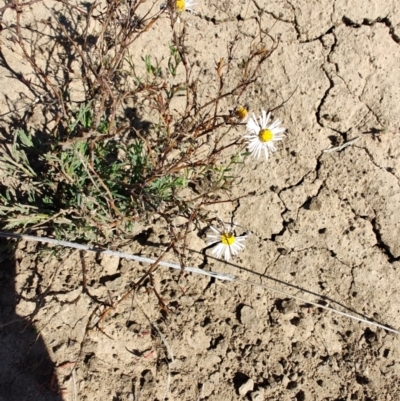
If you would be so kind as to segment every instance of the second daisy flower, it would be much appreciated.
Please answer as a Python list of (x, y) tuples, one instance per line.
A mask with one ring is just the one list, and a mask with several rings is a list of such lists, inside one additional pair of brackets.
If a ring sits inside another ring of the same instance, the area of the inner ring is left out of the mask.
[(225, 257), (223, 258), (228, 262), (231, 256), (236, 256), (240, 250), (244, 249), (245, 245), (241, 243), (246, 239), (247, 235), (240, 236), (236, 236), (234, 233), (235, 225), (224, 225), (222, 232), (218, 230), (211, 225), (210, 228), (212, 232), (206, 236), (211, 240), (207, 245), (217, 244), (213, 249), (212, 253), (218, 258)]
[(285, 136), (285, 128), (280, 126), (281, 122), (278, 118), (271, 124), (268, 125), (271, 113), (267, 114), (265, 110), (262, 110), (262, 114), (259, 118), (259, 123), (254, 113), (252, 118), (249, 119), (246, 126), (249, 135), (244, 135), (248, 142), (248, 148), (253, 157), (259, 158), (263, 150), (265, 154), (266, 160), (268, 160), (269, 152), (275, 152), (276, 150), (274, 142), (282, 140)]

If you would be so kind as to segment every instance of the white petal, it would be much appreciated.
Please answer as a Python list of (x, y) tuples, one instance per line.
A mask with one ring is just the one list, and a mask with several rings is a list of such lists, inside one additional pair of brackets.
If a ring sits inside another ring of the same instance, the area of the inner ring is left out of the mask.
[(220, 243), (212, 250), (212, 254), (214, 254), (217, 258), (221, 258), (221, 256), (224, 250), (224, 245), (221, 243)]
[(267, 128), (268, 127), (268, 123), (271, 115), (271, 112), (269, 112), (265, 119), (265, 124), (264, 128)]
[(250, 118), (246, 125), (246, 129), (250, 132), (256, 134), (259, 132), (260, 128), (256, 121)]
[(210, 226), (210, 229), (215, 233), (220, 236), (221, 235), (220, 231), (216, 229), (212, 226)]
[(207, 246), (209, 246), (213, 244), (217, 243), (221, 240), (217, 239), (214, 239), (216, 240), (213, 240), (207, 243)]
[(229, 246), (225, 246), (225, 250), (224, 257), (226, 261), (229, 261), (231, 253), (230, 250)]

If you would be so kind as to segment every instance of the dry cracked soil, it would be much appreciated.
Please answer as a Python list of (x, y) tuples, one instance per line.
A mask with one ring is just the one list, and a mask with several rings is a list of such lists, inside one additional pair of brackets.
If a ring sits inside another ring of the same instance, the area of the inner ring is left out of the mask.
[[(306, 299), (302, 302), (260, 286), (187, 274), (178, 280), (179, 272), (158, 270), (154, 281), (171, 313), (163, 319), (153, 293), (143, 290), (121, 302), (102, 319), (101, 330), (88, 330), (102, 311), (98, 300), (113, 302), (146, 270), (146, 266), (122, 259), (66, 250), (56, 256), (29, 242), (19, 242), (14, 259), (1, 261), (0, 401), (17, 400), (143, 401), (148, 400), (220, 400), (283, 401), (345, 400), (396, 401), (400, 399), (400, 335), (311, 306), (308, 299), (400, 330), (399, 260), (400, 198), (400, 2), (391, 0), (243, 0), (223, 1), (199, 0), (194, 12), (182, 15), (188, 30), (187, 50), (196, 61), (205, 82), (212, 80), (211, 71), (241, 23), (240, 45), (244, 50), (255, 34), (258, 22), (280, 44), (262, 68), (255, 88), (248, 98), (252, 111), (280, 106), (274, 113), (287, 128), (287, 136), (267, 163), (251, 159), (232, 192), (241, 198), (231, 206), (219, 207), (220, 218), (234, 218), (248, 234), (246, 249), (229, 263), (213, 259), (203, 236), (191, 235), (189, 265), (226, 273)], [(138, 233), (137, 240), (118, 249), (155, 258), (166, 244), (166, 233), (156, 226)], [(22, 85), (0, 66), (0, 110), (2, 115), (18, 105)], [(143, 42), (143, 53), (161, 54), (169, 24), (164, 20), (153, 26)], [(41, 18), (42, 4), (36, 3), (22, 10), (32, 18)], [(86, 290), (82, 291), (82, 265), (86, 271)], [(3, 17), (12, 19), (14, 11), (8, 8)], [(10, 54), (10, 63), (18, 64), (17, 56)], [(1, 32), (4, 41), (8, 32)]]

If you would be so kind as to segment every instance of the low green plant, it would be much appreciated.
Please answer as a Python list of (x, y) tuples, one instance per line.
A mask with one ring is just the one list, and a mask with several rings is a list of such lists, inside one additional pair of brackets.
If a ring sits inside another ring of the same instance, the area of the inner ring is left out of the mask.
[[(247, 154), (242, 136), (235, 134), (234, 127), (243, 124), (220, 105), (223, 100), (233, 105), (239, 104), (257, 77), (262, 64), (274, 50), (263, 44), (266, 36), (263, 32), (249, 47), (248, 55), (238, 66), (234, 56), (235, 39), (229, 44), (225, 57), (217, 61), (215, 71), (217, 89), (212, 96), (204, 97), (198, 91), (199, 81), (190, 74), (193, 66), (185, 47), (185, 29), (176, 30), (177, 14), (172, 1), (166, 10), (142, 10), (144, 2), (126, 2), (110, 0), (103, 10), (96, 2), (84, 9), (62, 1), (63, 10), (51, 11), (49, 20), (23, 26), (20, 13), (15, 13), (15, 24), (7, 27), (14, 35), (13, 43), (31, 67), (36, 79), (34, 83), (24, 79), (9, 67), (9, 71), (41, 99), (34, 107), (41, 108), (46, 123), (40, 130), (20, 128), (8, 131), (0, 147), (0, 169), (4, 173), (0, 181), (0, 226), (5, 229), (51, 230), (61, 239), (78, 239), (108, 242), (111, 238), (129, 236), (137, 223), (145, 223), (155, 216), (163, 218), (171, 232), (171, 241), (183, 240), (188, 230), (182, 229), (183, 236), (178, 237), (173, 229), (176, 216), (186, 217), (188, 225), (207, 220), (207, 205), (231, 201), (230, 189)], [(169, 59), (159, 61), (152, 55), (142, 55), (137, 43), (160, 19), (170, 17), (172, 37), (164, 44), (169, 50)], [(74, 79), (69, 78), (65, 70), (64, 79), (60, 79), (60, 59), (74, 59)], [(52, 39), (51, 50), (41, 49), (46, 66), (39, 63), (36, 55), (39, 44), (45, 36)], [(126, 101), (147, 107), (142, 115), (129, 116)], [(74, 100), (72, 81), (80, 81), (84, 94), (84, 100)], [(172, 103), (179, 96), (182, 109), (176, 110)], [(233, 84), (227, 84), (228, 76), (236, 79)], [(146, 122), (145, 115), (153, 116)]]

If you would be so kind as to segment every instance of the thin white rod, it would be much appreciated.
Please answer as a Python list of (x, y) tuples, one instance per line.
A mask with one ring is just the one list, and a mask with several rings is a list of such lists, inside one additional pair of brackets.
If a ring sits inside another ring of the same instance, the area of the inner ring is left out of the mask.
[[(130, 260), (134, 260), (143, 263), (152, 264), (156, 262), (156, 260), (127, 253), (115, 251), (109, 249), (105, 249), (66, 241), (62, 241), (45, 237), (39, 237), (22, 234), (5, 232), (0, 231), (0, 237), (16, 238), (30, 241), (47, 243), (61, 246), (71, 248), (99, 253), (118, 257)], [(235, 279), (235, 275), (208, 271), (192, 267), (185, 267), (182, 270), (196, 274), (210, 276), (220, 280), (231, 281)], [(159, 260), (158, 265), (169, 268), (181, 270), (183, 268), (178, 264), (171, 263)]]
[(251, 284), (249, 285), (260, 287), (291, 298), (305, 303), (310, 304), (316, 307), (321, 308), (339, 315), (347, 317), (360, 322), (382, 328), (393, 333), (400, 334), (400, 331), (391, 328), (381, 324), (362, 318), (356, 316), (345, 312), (340, 311), (336, 309), (311, 301), (302, 298), (277, 289), (269, 286), (252, 281), (237, 279), (235, 279), (235, 282), (246, 284)]
[[(380, 328), (396, 334), (400, 334), (400, 331), (366, 319), (323, 305), (305, 299), (257, 282), (239, 279), (235, 275), (208, 271), (203, 270), (196, 268), (184, 266), (183, 270), (191, 273), (209, 276), (221, 280), (229, 281), (260, 287), (265, 289), (314, 306), (360, 322)], [(152, 264), (156, 262), (156, 260), (126, 253), (100, 248), (75, 243), (66, 241), (61, 241), (45, 237), (39, 237), (22, 234), (6, 232), (0, 231), (0, 237), (23, 239), (29, 241), (48, 243), (66, 247), (99, 253), (115, 256), (126, 259), (133, 260), (144, 263)], [(175, 269), (183, 269), (180, 265), (168, 262), (160, 261), (158, 265)]]

